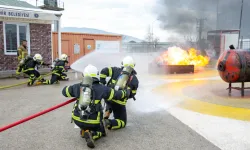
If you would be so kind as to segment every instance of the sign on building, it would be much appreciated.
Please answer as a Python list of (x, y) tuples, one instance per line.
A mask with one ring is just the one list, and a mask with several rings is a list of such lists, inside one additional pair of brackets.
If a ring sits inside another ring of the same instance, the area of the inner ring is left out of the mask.
[(78, 44), (74, 44), (74, 54), (79, 54), (80, 52), (80, 45)]
[(90, 50), (91, 49), (91, 45), (87, 45), (87, 49)]

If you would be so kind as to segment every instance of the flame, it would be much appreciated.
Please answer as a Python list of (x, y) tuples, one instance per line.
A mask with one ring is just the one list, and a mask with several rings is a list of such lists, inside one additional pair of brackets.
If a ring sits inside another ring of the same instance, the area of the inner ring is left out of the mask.
[(197, 50), (193, 48), (191, 48), (188, 50), (187, 51), (182, 49), (179, 47), (171, 47), (167, 49), (169, 50), (165, 52), (160, 56), (158, 57), (156, 61), (159, 63), (163, 63), (169, 65), (193, 65), (196, 67), (202, 67), (206, 66), (209, 62), (209, 57), (200, 55), (197, 55)]

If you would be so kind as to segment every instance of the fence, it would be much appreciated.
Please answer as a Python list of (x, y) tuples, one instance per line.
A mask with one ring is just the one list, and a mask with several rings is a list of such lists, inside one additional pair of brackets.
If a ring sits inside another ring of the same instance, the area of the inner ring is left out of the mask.
[(173, 43), (122, 43), (122, 50), (126, 52), (137, 53), (142, 53), (157, 52), (164, 51), (168, 49), (168, 47), (170, 47), (174, 45)]
[(43, 6), (47, 3), (52, 5), (56, 5), (56, 7), (60, 8), (64, 8), (64, 1), (62, 0), (20, 0), (18, 1), (23, 1), (28, 3), (34, 6), (39, 7)]

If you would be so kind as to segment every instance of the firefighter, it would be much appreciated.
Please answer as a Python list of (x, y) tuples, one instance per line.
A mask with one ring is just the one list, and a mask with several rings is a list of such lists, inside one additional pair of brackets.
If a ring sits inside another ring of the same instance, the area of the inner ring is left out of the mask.
[(83, 77), (82, 83), (76, 84), (69, 86), (63, 87), (62, 94), (66, 97), (73, 97), (78, 98), (74, 106), (72, 113), (72, 121), (81, 129), (80, 132), (81, 137), (85, 138), (88, 147), (95, 148), (94, 141), (102, 137), (102, 136), (106, 136), (107, 133), (103, 125), (103, 110), (101, 102), (102, 99), (106, 99), (108, 102), (112, 99), (121, 99), (125, 97), (129, 97), (130, 90), (123, 90), (117, 91), (101, 84), (100, 83), (98, 78), (99, 74), (97, 69), (94, 65), (89, 65), (84, 68)]
[[(110, 100), (112, 101), (107, 101), (107, 102), (104, 119), (104, 123), (105, 123), (107, 128), (110, 129), (118, 129), (123, 128), (126, 126), (127, 120), (126, 105), (127, 99), (132, 98), (136, 95), (136, 91), (139, 85), (139, 82), (136, 76), (136, 71), (134, 70), (135, 64), (133, 58), (129, 56), (128, 56), (123, 59), (122, 63), (122, 67), (107, 67), (101, 70), (100, 78), (100, 82), (105, 85), (106, 83), (106, 77), (111, 77), (107, 84), (108, 87), (114, 88), (117, 81), (120, 76), (121, 72), (122, 72), (124, 67), (130, 66), (133, 69), (131, 74), (127, 86), (131, 89), (131, 93), (130, 97), (125, 97), (127, 98), (122, 99), (122, 101), (115, 99)], [(108, 119), (110, 115), (113, 112), (114, 119)]]
[(59, 82), (59, 80), (68, 80), (67, 76), (64, 72), (68, 71), (66, 69), (65, 71), (65, 66), (68, 62), (68, 56), (66, 54), (62, 54), (59, 58), (59, 59), (54, 60), (54, 65), (51, 67), (53, 67), (52, 71), (52, 75), (50, 80), (47, 80), (42, 83), (45, 84), (54, 84), (55, 82)]
[(40, 74), (35, 68), (36, 67), (39, 65), (43, 65), (48, 66), (50, 65), (45, 63), (41, 60), (43, 59), (41, 55), (39, 54), (35, 54), (33, 58), (28, 56), (24, 61), (24, 64), (22, 65), (23, 71), (23, 73), (27, 74), (28, 76), (29, 74), (29, 79), (28, 86), (30, 86), (34, 84), (35, 80), (39, 80), (41, 82), (45, 81), (44, 80)]
[(20, 77), (19, 77), (22, 70), (22, 65), (25, 59), (28, 55), (27, 45), (27, 41), (25, 40), (23, 40), (22, 43), (18, 48), (17, 54), (18, 62), (18, 66), (16, 72), (16, 79), (20, 79)]

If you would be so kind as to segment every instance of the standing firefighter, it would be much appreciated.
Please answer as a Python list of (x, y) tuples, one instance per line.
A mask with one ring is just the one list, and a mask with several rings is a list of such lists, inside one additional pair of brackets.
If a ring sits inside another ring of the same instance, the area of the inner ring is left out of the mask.
[(65, 66), (68, 62), (67, 58), (69, 57), (65, 54), (63, 54), (58, 58), (60, 59), (56, 59), (54, 62), (54, 65), (51, 67), (53, 67), (52, 71), (52, 75), (50, 80), (47, 80), (42, 83), (45, 84), (54, 84), (55, 82), (59, 82), (59, 80), (68, 80), (67, 75), (63, 72), (66, 72), (65, 67)]
[(41, 82), (45, 81), (44, 80), (40, 74), (36, 69), (35, 71), (35, 67), (38, 65), (42, 65), (49, 66), (49, 64), (45, 64), (42, 60), (43, 59), (41, 55), (39, 54), (35, 54), (33, 58), (32, 57), (28, 57), (24, 60), (24, 64), (22, 65), (23, 69), (23, 73), (27, 74), (28, 76), (29, 74), (29, 79), (28, 86), (30, 86), (34, 84), (35, 80), (39, 80)]
[[(107, 85), (112, 88), (115, 88), (116, 90), (126, 88), (130, 88), (132, 93), (131, 93), (129, 97), (123, 98), (122, 100), (118, 100), (114, 98), (106, 103), (107, 104), (104, 117), (105, 125), (108, 129), (118, 129), (123, 128), (126, 126), (127, 118), (126, 107), (126, 103), (128, 98), (134, 98), (135, 100), (134, 96), (136, 95), (136, 91), (139, 85), (139, 82), (136, 76), (136, 72), (134, 69), (135, 64), (133, 58), (129, 56), (128, 56), (123, 59), (121, 68), (115, 67), (109, 67), (102, 69), (100, 77), (100, 80), (105, 86), (106, 82), (106, 77), (111, 77)], [(108, 119), (113, 110), (114, 118), (116, 119)]]
[(131, 90), (124, 90), (116, 91), (99, 83), (98, 75), (98, 71), (96, 67), (89, 64), (84, 70), (83, 75), (83, 79), (82, 83), (76, 84), (69, 86), (64, 87), (62, 93), (66, 97), (73, 97), (78, 98), (74, 106), (72, 113), (72, 118), (75, 124), (81, 129), (80, 134), (82, 138), (85, 138), (88, 147), (95, 148), (94, 141), (102, 137), (102, 136), (106, 136), (106, 132), (102, 122), (103, 116), (103, 111), (101, 103), (101, 99), (106, 99), (109, 101), (112, 99), (121, 99), (129, 96)]
[(21, 78), (19, 77), (21, 72), (23, 68), (22, 69), (22, 64), (23, 64), (25, 59), (28, 55), (27, 45), (27, 41), (25, 40), (23, 40), (22, 43), (18, 48), (17, 54), (18, 62), (18, 66), (16, 72), (16, 77), (17, 79)]

